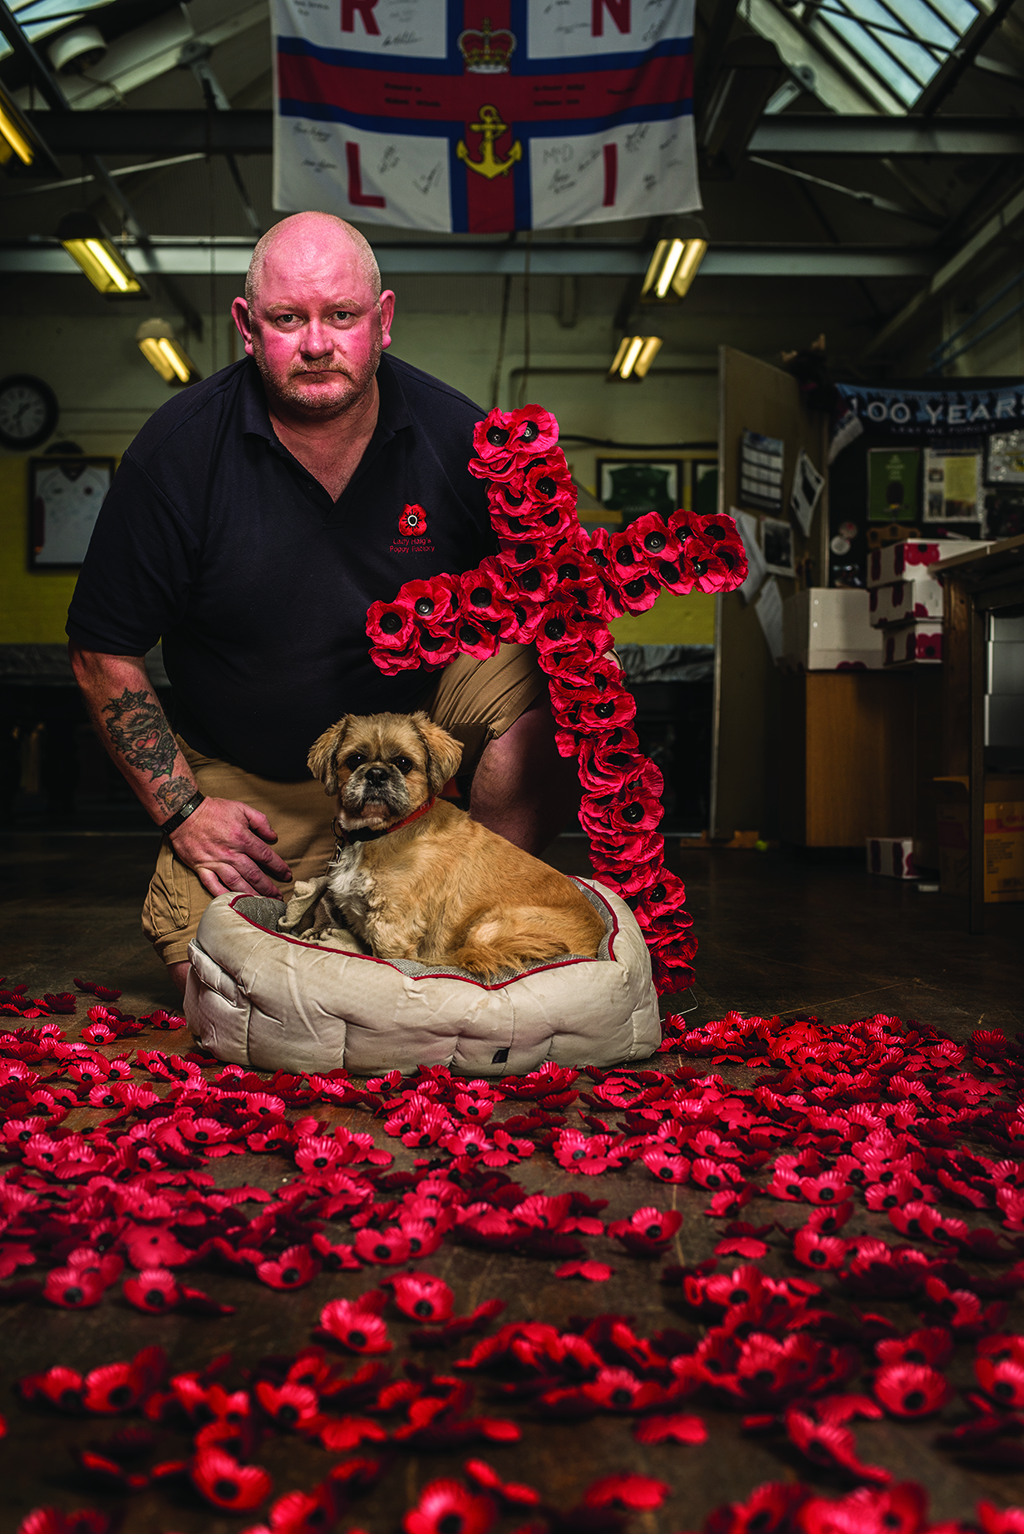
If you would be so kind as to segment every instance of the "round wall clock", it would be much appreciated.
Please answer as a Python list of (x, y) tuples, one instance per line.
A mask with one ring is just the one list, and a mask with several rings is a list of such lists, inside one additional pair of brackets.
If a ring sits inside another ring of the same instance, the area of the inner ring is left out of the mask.
[(10, 375), (0, 381), (0, 445), (15, 451), (28, 451), (41, 445), (53, 432), (59, 416), (59, 407), (55, 394), (45, 382), (31, 375)]

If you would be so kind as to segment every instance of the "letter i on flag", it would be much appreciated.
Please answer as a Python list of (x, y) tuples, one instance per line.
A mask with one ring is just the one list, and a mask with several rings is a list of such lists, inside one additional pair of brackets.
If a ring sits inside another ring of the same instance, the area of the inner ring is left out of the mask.
[(490, 232), (550, 228), (696, 210), (700, 205), (691, 107), (693, 0), (273, 0), (278, 105), (275, 119), (274, 206), (287, 212), (319, 208), (357, 221), (445, 232)]

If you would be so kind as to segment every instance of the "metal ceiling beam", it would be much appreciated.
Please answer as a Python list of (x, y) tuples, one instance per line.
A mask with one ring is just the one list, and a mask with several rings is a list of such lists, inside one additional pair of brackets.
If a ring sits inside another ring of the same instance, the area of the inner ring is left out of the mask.
[(954, 287), (976, 264), (996, 254), (1008, 233), (1024, 218), (1024, 190), (1018, 190), (960, 249), (935, 271), (927, 285), (894, 316), (875, 337), (862, 354), (865, 359), (882, 352), (901, 335), (919, 325), (932, 305)]
[[(748, 146), (751, 153), (845, 156), (995, 156), (1024, 154), (1024, 119), (984, 117), (921, 117), (845, 116), (803, 113), (762, 118)], [(270, 154), (273, 147), (273, 113), (268, 109), (250, 109), (210, 114), (201, 110), (155, 110), (31, 112), (25, 115), (44, 134), (54, 154), (138, 154), (165, 153)]]
[(1024, 119), (1014, 118), (945, 116), (937, 118), (793, 114), (762, 119), (748, 146), (751, 153), (845, 156), (996, 156), (1024, 154)]
[[(710, 248), (701, 267), (700, 278), (913, 278), (930, 277), (936, 262), (928, 250), (733, 245)], [(526, 245), (453, 243), (376, 243), (374, 249), (383, 275), (523, 275), (525, 267)], [(125, 253), (139, 275), (209, 275), (242, 276), (247, 270), (253, 242), (226, 238), (154, 237), (147, 247), (126, 245)], [(575, 240), (531, 244), (530, 275), (627, 277), (644, 273), (650, 253), (645, 247), (625, 242), (615, 244)], [(74, 274), (79, 270), (56, 242), (39, 239), (0, 245), (0, 273)]]
[(127, 155), (161, 153), (271, 154), (273, 146), (273, 112), (269, 109), (234, 110), (212, 114), (204, 110), (124, 110), (74, 111), (59, 118), (56, 112), (26, 112), (27, 121), (44, 131), (55, 153), (75, 154), (90, 153)]
[[(75, 115), (57, 79), (24, 32), (17, 18), (11, 11), (5, 0), (0, 0), (0, 32), (10, 44), (16, 57), (23, 63), (52, 110), (44, 113), (30, 115), (46, 119), (46, 127), (39, 129), (42, 136), (56, 125), (66, 126)], [(112, 205), (120, 210), (125, 226), (141, 245), (149, 244), (149, 236), (130, 201), (109, 172), (103, 159), (87, 145), (77, 151), (86, 161), (104, 188)], [(201, 337), (203, 333), (202, 317), (171, 281), (163, 279), (162, 289), (196, 335)]]

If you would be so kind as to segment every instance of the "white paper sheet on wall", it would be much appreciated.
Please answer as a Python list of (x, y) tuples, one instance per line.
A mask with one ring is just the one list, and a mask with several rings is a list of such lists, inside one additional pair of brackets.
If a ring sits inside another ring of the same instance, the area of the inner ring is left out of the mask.
[(743, 542), (748, 561), (748, 577), (738, 589), (747, 604), (756, 596), (764, 581), (767, 573), (765, 560), (758, 535), (758, 518), (751, 514), (732, 507), (730, 513), (735, 520)]
[(824, 484), (824, 477), (812, 463), (805, 450), (801, 449), (795, 471), (790, 504), (790, 513), (796, 517), (805, 538), (809, 537), (813, 515), (821, 495)]
[(783, 631), (782, 627), (783, 609), (781, 592), (777, 579), (772, 575), (766, 582), (755, 604), (755, 610), (773, 661), (777, 662), (783, 651)]

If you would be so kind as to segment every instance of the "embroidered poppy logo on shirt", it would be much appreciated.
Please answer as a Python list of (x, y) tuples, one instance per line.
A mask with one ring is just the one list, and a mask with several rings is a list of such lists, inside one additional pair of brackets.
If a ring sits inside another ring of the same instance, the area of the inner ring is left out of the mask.
[(416, 504), (407, 504), (399, 520), (399, 530), (402, 535), (409, 538), (425, 536), (427, 530), (427, 519), (423, 506)]

